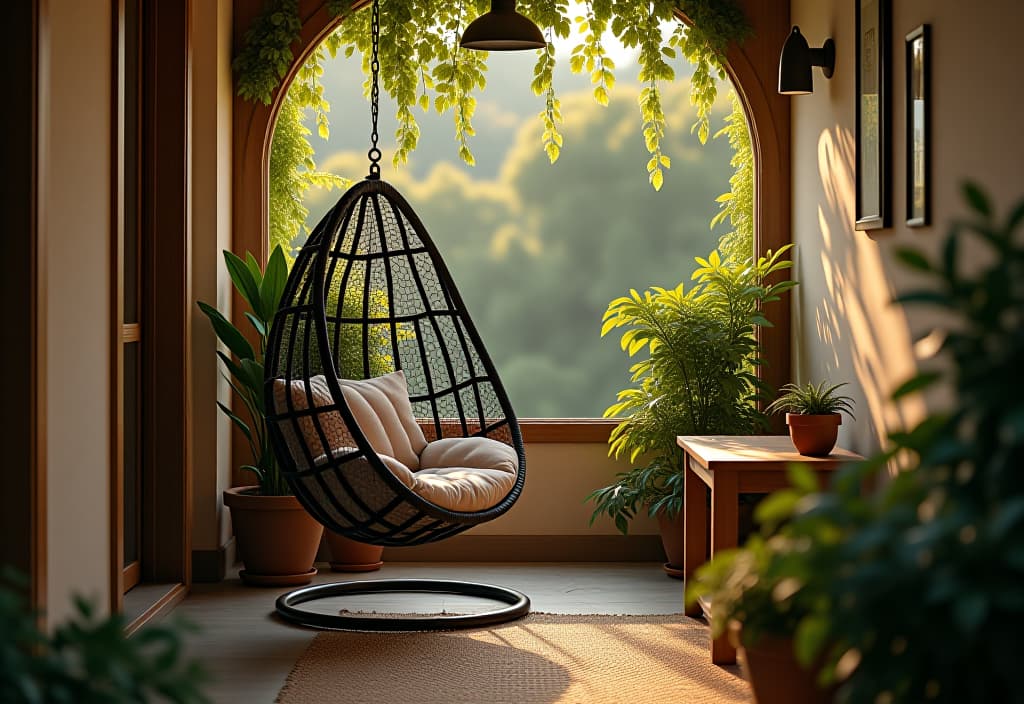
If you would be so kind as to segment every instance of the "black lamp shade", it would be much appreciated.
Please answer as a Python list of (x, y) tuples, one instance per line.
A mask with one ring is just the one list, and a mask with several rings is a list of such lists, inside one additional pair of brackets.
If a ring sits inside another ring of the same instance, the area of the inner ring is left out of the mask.
[(807, 94), (813, 92), (813, 82), (811, 69), (809, 45), (797, 26), (794, 26), (782, 49), (779, 62), (778, 93), (783, 94)]
[(518, 13), (515, 8), (516, 0), (492, 0), (491, 10), (480, 16), (467, 27), (460, 41), (460, 46), (470, 49), (492, 51), (511, 51), (544, 48), (546, 43), (541, 30), (529, 19)]
[(778, 90), (779, 94), (798, 95), (813, 93), (812, 66), (819, 66), (827, 79), (832, 77), (835, 64), (835, 44), (831, 38), (827, 39), (821, 48), (811, 49), (798, 27), (794, 26), (783, 47), (780, 57)]

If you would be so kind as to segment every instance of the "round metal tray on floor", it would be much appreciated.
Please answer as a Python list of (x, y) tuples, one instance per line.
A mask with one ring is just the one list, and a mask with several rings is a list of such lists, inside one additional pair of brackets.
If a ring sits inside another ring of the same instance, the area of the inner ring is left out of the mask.
[[(311, 586), (292, 591), (279, 597), (276, 602), (276, 611), (284, 618), (294, 623), (319, 629), (338, 630), (390, 631), (424, 631), (465, 629), (503, 623), (523, 617), (530, 612), (530, 599), (516, 590), (498, 586), (454, 580), (402, 579), (340, 582)], [(423, 615), (374, 616), (358, 613), (323, 614), (299, 608), (299, 605), (327, 598), (384, 593), (436, 593), (489, 599), (507, 605), (503, 608), (472, 614), (448, 615)]]

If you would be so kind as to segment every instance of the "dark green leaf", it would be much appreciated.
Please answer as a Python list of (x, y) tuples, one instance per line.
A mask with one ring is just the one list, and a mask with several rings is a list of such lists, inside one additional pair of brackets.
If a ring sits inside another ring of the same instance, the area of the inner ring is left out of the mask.
[(251, 359), (256, 356), (248, 341), (237, 328), (228, 321), (219, 311), (205, 303), (198, 302), (198, 306), (209, 319), (216, 335), (238, 359)]
[(253, 310), (259, 315), (260, 311), (260, 287), (259, 280), (255, 278), (245, 262), (232, 252), (225, 250), (223, 254), (225, 263), (234, 286)]
[(900, 248), (895, 251), (896, 258), (907, 266), (918, 271), (929, 272), (933, 270), (931, 265), (921, 252), (908, 248)]
[(968, 182), (963, 185), (963, 192), (965, 199), (970, 207), (979, 214), (986, 216), (992, 215), (992, 207), (987, 197), (981, 189), (974, 183)]
[(287, 281), (287, 263), (283, 251), (280, 246), (276, 246), (270, 255), (260, 289), (261, 311), (260, 317), (268, 322), (272, 322), (275, 315)]
[(899, 386), (892, 394), (892, 399), (896, 400), (929, 387), (941, 378), (941, 374), (937, 372), (926, 372), (917, 375)]

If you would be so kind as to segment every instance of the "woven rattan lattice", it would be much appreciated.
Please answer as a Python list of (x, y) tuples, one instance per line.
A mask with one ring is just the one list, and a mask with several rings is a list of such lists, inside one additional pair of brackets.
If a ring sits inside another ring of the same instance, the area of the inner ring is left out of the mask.
[[(269, 430), (279, 462), (295, 493), (307, 510), (328, 528), (359, 541), (384, 545), (415, 545), (445, 538), (507, 512), (520, 493), (525, 479), (525, 461), (518, 425), (499, 379), (439, 252), (406, 200), (388, 183), (370, 177), (352, 187), (321, 221), (297, 256), (267, 343), (265, 400)], [(520, 460), (515, 485), (499, 504), (474, 513), (450, 511), (421, 498), (394, 476), (376, 454), (352, 416), (337, 379), (373, 378), (397, 370), (405, 371), (412, 407), (428, 441), (442, 438), (484, 436), (513, 446)], [(298, 385), (301, 397), (312, 397), (311, 379), (322, 374), (332, 397), (328, 405), (294, 403), (292, 395), (274, 397), (275, 385)], [(340, 414), (347, 432), (343, 441), (328, 439), (329, 414)]]

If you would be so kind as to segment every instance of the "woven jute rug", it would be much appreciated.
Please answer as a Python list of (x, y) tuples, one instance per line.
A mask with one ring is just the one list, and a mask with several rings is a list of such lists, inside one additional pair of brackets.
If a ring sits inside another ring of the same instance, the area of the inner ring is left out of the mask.
[(291, 672), (277, 700), (280, 704), (307, 704), (315, 702), (344, 702), (348, 704), (447, 704), (455, 701), (479, 704), (513, 704), (571, 702), (585, 704), (653, 703), (694, 704), (746, 704), (751, 701), (748, 687), (736, 668), (723, 668), (710, 663), (707, 625), (680, 615), (658, 616), (586, 616), (533, 614), (517, 622), (475, 630), (438, 633), (392, 633), (326, 632), (318, 634)]

